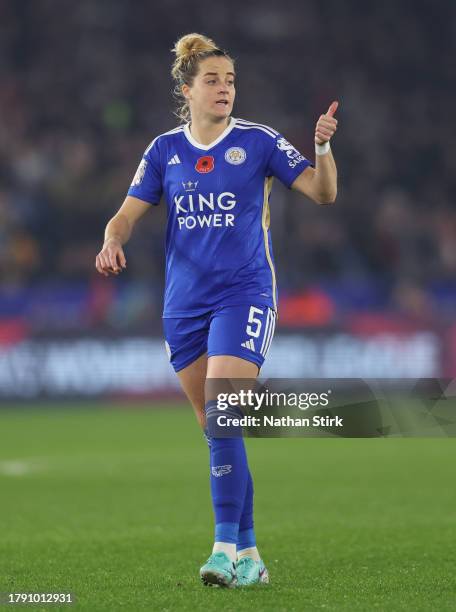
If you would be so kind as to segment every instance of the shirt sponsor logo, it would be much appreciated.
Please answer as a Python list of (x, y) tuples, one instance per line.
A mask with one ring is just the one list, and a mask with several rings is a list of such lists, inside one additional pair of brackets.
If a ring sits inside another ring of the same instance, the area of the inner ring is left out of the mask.
[(235, 214), (226, 211), (232, 211), (236, 205), (236, 194), (229, 192), (223, 192), (219, 194), (209, 193), (204, 195), (196, 192), (198, 181), (190, 181), (182, 182), (185, 191), (185, 195), (179, 195), (174, 197), (174, 202), (178, 226), (180, 230), (185, 229), (190, 230), (195, 228), (226, 227), (234, 227)]
[(146, 159), (143, 159), (140, 163), (134, 176), (131, 185), (132, 187), (140, 185), (142, 183), (148, 163)]
[(206, 156), (200, 157), (197, 161), (195, 168), (199, 173), (207, 173), (211, 172), (214, 168), (214, 163), (215, 161), (213, 156), (208, 155)]
[(305, 160), (305, 157), (301, 155), (297, 149), (283, 137), (277, 139), (277, 145), (278, 149), (286, 154), (289, 159), (287, 164), (292, 168), (293, 168), (300, 163)]
[(243, 163), (246, 159), (246, 152), (243, 148), (239, 147), (230, 147), (225, 153), (225, 160), (229, 163), (235, 165), (239, 165)]

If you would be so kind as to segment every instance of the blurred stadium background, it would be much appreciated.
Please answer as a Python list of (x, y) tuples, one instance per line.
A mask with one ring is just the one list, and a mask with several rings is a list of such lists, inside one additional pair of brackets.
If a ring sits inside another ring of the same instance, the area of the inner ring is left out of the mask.
[(314, 123), (334, 98), (340, 100), (339, 129), (332, 144), (339, 171), (339, 193), (336, 207), (319, 207), (275, 183), (272, 200), (272, 231), (280, 294), (280, 316), (276, 338), (262, 373), (266, 376), (450, 376), (456, 371), (456, 328), (454, 324), (456, 257), (455, 159), (447, 129), (453, 124), (454, 78), (450, 62), (436, 60), (454, 53), (455, 5), (444, 2), (449, 12), (435, 11), (429, 28), (427, 1), (359, 6), (358, 2), (292, 3), (285, 8), (275, 2), (247, 5), (239, 0), (215, 6), (174, 1), (160, 3), (82, 0), (57, 11), (55, 1), (19, 2), (1, 1), (0, 50), (2, 77), (0, 96), (0, 395), (28, 399), (39, 395), (142, 394), (176, 388), (176, 380), (168, 364), (162, 340), (161, 317), (164, 259), (163, 244), (166, 210), (163, 204), (144, 218), (127, 248), (128, 271), (118, 278), (105, 279), (94, 271), (94, 258), (101, 245), (104, 226), (121, 203), (145, 146), (155, 135), (173, 127), (169, 49), (180, 34), (193, 30), (207, 33), (236, 57), (239, 75), (235, 115), (275, 126), (312, 160)]
[(161, 315), (163, 289), (165, 206), (161, 205), (142, 220), (127, 249), (128, 271), (118, 278), (106, 279), (96, 274), (93, 260), (101, 245), (104, 226), (121, 203), (145, 147), (155, 135), (173, 127), (169, 50), (177, 36), (192, 30), (207, 33), (236, 57), (239, 76), (235, 115), (269, 124), (282, 132), (313, 161), (313, 133), (316, 120), (334, 98), (339, 100), (339, 129), (333, 144), (340, 185), (336, 207), (319, 207), (274, 183), (272, 202), (272, 231), (280, 294), (280, 318), (274, 343), (262, 375), (287, 377), (452, 376), (456, 370), (456, 208), (454, 204), (456, 164), (448, 129), (453, 124), (454, 78), (450, 61), (437, 61), (455, 52), (455, 5), (441, 2), (429, 28), (429, 1), (407, 3), (310, 2), (281, 5), (271, 1), (249, 4), (236, 0), (215, 5), (170, 1), (162, 3), (84, 0), (57, 8), (56, 1), (20, 2), (0, 1), (0, 57), (2, 77), (0, 100), (0, 394), (3, 399), (87, 395), (130, 396), (177, 390), (177, 381), (168, 364), (162, 338)]

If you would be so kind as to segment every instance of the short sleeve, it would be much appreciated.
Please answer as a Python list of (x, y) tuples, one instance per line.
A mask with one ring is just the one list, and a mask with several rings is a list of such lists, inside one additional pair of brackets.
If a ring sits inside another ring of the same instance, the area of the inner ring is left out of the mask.
[(153, 142), (146, 150), (133, 178), (131, 185), (128, 191), (128, 195), (132, 196), (154, 205), (158, 205), (160, 201), (162, 193), (162, 182), (160, 158), (157, 140)]
[(291, 144), (280, 134), (276, 135), (273, 149), (270, 155), (266, 172), (267, 176), (273, 176), (278, 178), (286, 187), (290, 188), (295, 179), (309, 166), (315, 166), (307, 159)]

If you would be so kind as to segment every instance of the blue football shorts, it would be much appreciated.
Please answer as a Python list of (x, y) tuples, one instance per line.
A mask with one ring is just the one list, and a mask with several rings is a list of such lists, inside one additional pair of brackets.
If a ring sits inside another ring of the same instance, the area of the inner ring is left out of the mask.
[(163, 318), (163, 326), (167, 353), (174, 370), (178, 372), (190, 364), (207, 351), (207, 356), (228, 355), (239, 357), (257, 364), (260, 369), (263, 364), (274, 334), (276, 319), (276, 312), (270, 307), (263, 305), (245, 305), (221, 306), (209, 312), (196, 317), (180, 318)]

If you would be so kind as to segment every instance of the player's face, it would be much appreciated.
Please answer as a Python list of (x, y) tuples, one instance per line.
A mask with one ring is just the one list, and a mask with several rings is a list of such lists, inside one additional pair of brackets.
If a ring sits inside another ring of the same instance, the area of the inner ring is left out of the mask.
[(210, 116), (216, 119), (228, 118), (231, 114), (235, 97), (234, 77), (235, 78), (233, 63), (224, 57), (210, 57), (200, 62), (199, 66), (199, 70), (193, 81), (193, 85), (187, 89), (187, 96), (189, 100), (191, 112)]

